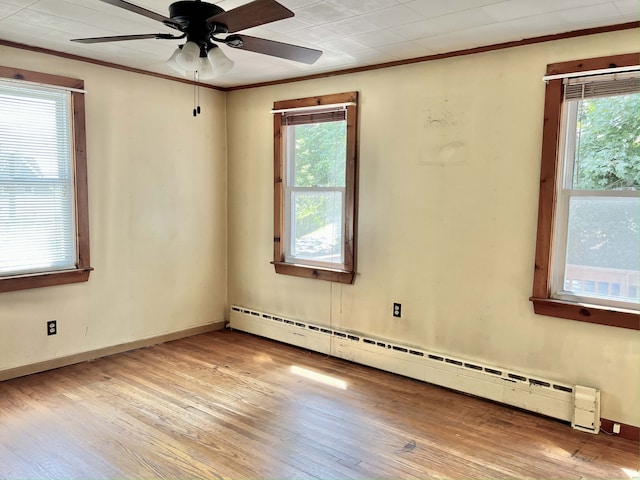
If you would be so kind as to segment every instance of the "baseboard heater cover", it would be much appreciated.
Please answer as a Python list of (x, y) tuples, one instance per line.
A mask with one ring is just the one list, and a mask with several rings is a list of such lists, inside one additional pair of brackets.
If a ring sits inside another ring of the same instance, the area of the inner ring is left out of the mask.
[(340, 330), (321, 325), (309, 323), (234, 305), (230, 314), (230, 327), (239, 330), (394, 373), (545, 415), (571, 423), (573, 428), (592, 433), (598, 433), (600, 429), (600, 391), (594, 388), (572, 385), (466, 359), (456, 357), (358, 333)]

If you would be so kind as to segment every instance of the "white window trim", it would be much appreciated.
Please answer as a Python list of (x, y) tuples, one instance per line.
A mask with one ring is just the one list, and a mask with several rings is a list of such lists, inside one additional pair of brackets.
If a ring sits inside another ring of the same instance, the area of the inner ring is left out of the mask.
[[(289, 220), (285, 224), (285, 262), (337, 269), (344, 269), (344, 242), (340, 243), (340, 258), (343, 260), (339, 262), (323, 262), (293, 255), (293, 240), (296, 236), (295, 226), (296, 226), (294, 209), (292, 208), (293, 200), (293, 193), (297, 192), (314, 193), (319, 193), (340, 192), (342, 196), (342, 204), (340, 224), (341, 234), (340, 238), (344, 238), (345, 230), (344, 222), (345, 214), (345, 204), (344, 200), (346, 192), (346, 187), (321, 187), (317, 186), (309, 187), (299, 187), (293, 186), (295, 175), (295, 140), (294, 136), (288, 134), (289, 129), (285, 127), (283, 133), (286, 152), (286, 172), (284, 180), (285, 184), (284, 189), (285, 190), (284, 201), (285, 218)], [(312, 107), (308, 109), (302, 108), (294, 110), (302, 112), (318, 110)]]
[[(63, 96), (59, 96), (55, 101), (57, 105), (65, 107), (64, 115), (67, 119), (68, 137), (66, 146), (67, 148), (69, 177), (62, 179), (57, 177), (53, 178), (46, 177), (35, 179), (30, 179), (21, 176), (8, 184), (14, 186), (28, 186), (48, 185), (61, 187), (66, 191), (67, 203), (63, 209), (69, 213), (65, 216), (68, 222), (58, 226), (69, 232), (74, 232), (69, 237), (77, 238), (76, 194), (75, 189), (75, 157), (73, 135), (73, 107), (69, 90), (65, 88), (48, 88), (36, 83), (28, 82), (8, 81), (0, 79), (0, 85), (5, 84), (18, 87), (19, 91), (11, 90), (13, 95), (23, 98), (33, 99), (40, 92), (48, 92), (63, 93)], [(18, 275), (25, 275), (37, 273), (73, 270), (77, 265), (77, 244), (75, 240), (68, 243), (69, 250), (67, 256), (47, 265), (33, 263), (28, 266), (23, 266), (10, 270), (0, 271), (0, 277), (8, 277)], [(61, 113), (56, 111), (56, 117)]]
[[(579, 190), (573, 189), (572, 183), (575, 164), (575, 156), (576, 146), (575, 139), (579, 113), (578, 108), (579, 98), (563, 102), (561, 117), (561, 124), (560, 139), (558, 151), (559, 163), (561, 167), (556, 183), (555, 233), (552, 248), (552, 256), (550, 284), (550, 297), (554, 299), (577, 303), (584, 303), (616, 308), (634, 310), (638, 309), (638, 303), (611, 299), (600, 295), (580, 295), (564, 289), (570, 202), (572, 197), (634, 198), (640, 198), (640, 190)], [(581, 79), (578, 75), (565, 75), (558, 78), (564, 78)], [(637, 71), (637, 67), (631, 67)]]

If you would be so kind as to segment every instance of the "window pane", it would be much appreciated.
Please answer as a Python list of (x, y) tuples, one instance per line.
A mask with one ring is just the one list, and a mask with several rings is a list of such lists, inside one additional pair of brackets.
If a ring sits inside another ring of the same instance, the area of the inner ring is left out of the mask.
[(75, 267), (75, 243), (70, 239), (74, 238), (72, 206), (69, 201), (70, 193), (67, 185), (50, 183), (36, 186), (0, 186), (0, 218), (14, 218), (12, 222), (0, 223), (0, 237), (2, 237), (2, 247), (0, 251), (0, 275), (31, 272), (56, 270)]
[(73, 163), (71, 129), (70, 92), (0, 83), (0, 276), (75, 268), (76, 258)]
[(291, 253), (293, 257), (320, 262), (343, 263), (342, 240), (342, 221), (343, 201), (342, 192), (337, 191), (325, 192), (294, 192), (292, 194), (292, 238)]
[(571, 197), (570, 201), (567, 246), (567, 258), (564, 282), (564, 288), (578, 295), (600, 296), (615, 300), (638, 302), (638, 286), (640, 282), (640, 198)]
[(638, 189), (640, 185), (640, 114), (640, 93), (588, 99), (578, 101), (578, 117), (576, 137), (576, 156), (574, 167), (573, 189), (595, 189), (604, 190), (627, 189)]
[(294, 177), (293, 185), (297, 187), (345, 187), (346, 137), (346, 121), (315, 123), (288, 127), (295, 130), (295, 144)]

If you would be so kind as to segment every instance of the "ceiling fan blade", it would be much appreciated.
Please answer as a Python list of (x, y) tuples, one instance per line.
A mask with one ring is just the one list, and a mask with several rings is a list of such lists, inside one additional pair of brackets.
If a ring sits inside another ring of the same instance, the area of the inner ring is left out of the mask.
[(75, 39), (70, 40), (78, 43), (83, 43), (87, 44), (120, 41), (132, 40), (147, 39), (164, 39), (183, 38), (179, 36), (174, 37), (174, 36), (167, 34), (139, 34), (135, 35), (112, 36), (104, 37), (85, 38)]
[(123, 0), (99, 0), (105, 3), (122, 8), (160, 22), (171, 28), (181, 30), (183, 26), (181, 23), (177, 21), (152, 11), (128, 2)]
[(275, 41), (242, 34), (243, 35), (234, 35), (227, 37), (226, 42), (230, 47), (246, 50), (308, 64), (313, 64), (319, 59), (323, 52), (319, 50)]
[(213, 23), (225, 25), (228, 33), (231, 33), (257, 26), (294, 16), (294, 13), (274, 0), (255, 0), (251, 2), (233, 9), (213, 16), (207, 19), (207, 23), (211, 25)]

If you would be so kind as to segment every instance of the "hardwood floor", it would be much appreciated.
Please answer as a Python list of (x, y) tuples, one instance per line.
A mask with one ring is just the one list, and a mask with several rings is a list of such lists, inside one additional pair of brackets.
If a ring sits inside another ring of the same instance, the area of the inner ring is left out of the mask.
[(238, 332), (222, 330), (0, 383), (0, 479), (228, 478), (357, 479), (382, 478), (590, 478), (623, 479), (638, 478), (638, 444), (621, 438), (577, 432), (566, 424), (416, 381)]

